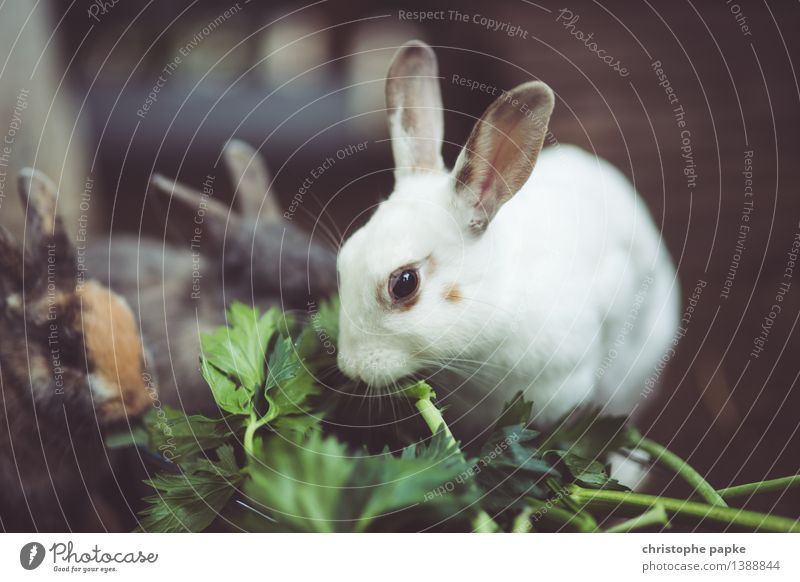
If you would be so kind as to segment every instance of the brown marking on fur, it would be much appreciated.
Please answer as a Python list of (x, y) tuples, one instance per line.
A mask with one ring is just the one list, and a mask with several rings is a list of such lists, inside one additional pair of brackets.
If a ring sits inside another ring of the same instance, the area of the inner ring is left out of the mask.
[(433, 256), (429, 256), (427, 259), (427, 270), (428, 276), (430, 276), (434, 273), (435, 273), (438, 267), (438, 263), (434, 258)]
[(415, 117), (417, 112), (405, 106), (401, 111), (401, 127), (405, 134), (411, 136), (419, 135), (424, 128), (420, 127), (417, 123)]
[(454, 284), (449, 288), (444, 297), (446, 301), (453, 303), (459, 303), (463, 298), (460, 288)]
[[(461, 192), (469, 189), (472, 179), (473, 165), (467, 161), (468, 162), (463, 164), (456, 174), (454, 187), (457, 192)], [(469, 152), (472, 144), (469, 141), (465, 147)], [(467, 159), (468, 161), (471, 154), (467, 153)]]
[(101, 404), (102, 421), (111, 422), (124, 418), (126, 414), (135, 416), (144, 412), (150, 402), (143, 376), (141, 342), (134, 316), (124, 301), (96, 282), (90, 281), (84, 285), (78, 293), (82, 310), (77, 324), (82, 324), (88, 358), (94, 365), (94, 373), (118, 391), (119, 395)]
[(383, 286), (379, 283), (376, 287), (376, 299), (379, 305), (386, 309), (388, 309), (391, 305), (391, 301), (387, 301), (387, 299), (383, 291)]
[(409, 310), (415, 306), (419, 299), (421, 293), (417, 292), (412, 297), (407, 300), (397, 304), (396, 306), (399, 310), (404, 312)]

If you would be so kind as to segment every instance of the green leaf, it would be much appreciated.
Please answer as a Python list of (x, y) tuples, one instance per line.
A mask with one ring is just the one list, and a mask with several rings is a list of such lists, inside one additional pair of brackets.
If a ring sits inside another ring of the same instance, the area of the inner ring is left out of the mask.
[(211, 419), (201, 415), (186, 416), (181, 411), (165, 406), (151, 411), (144, 417), (148, 435), (148, 445), (151, 450), (159, 453), (169, 460), (180, 463), (195, 457), (204, 451), (216, 449), (227, 442), (231, 434), (241, 428), (241, 424), (235, 416), (226, 420), (220, 419)]
[(213, 461), (207, 456), (197, 458), (184, 466), (184, 471), (192, 473), (200, 473), (204, 472), (209, 474), (233, 476), (239, 473), (240, 469), (236, 461), (234, 447), (230, 444), (224, 444), (215, 450), (217, 460)]
[(284, 415), (280, 416), (271, 423), (272, 428), (281, 438), (285, 438), (295, 442), (299, 442), (312, 434), (317, 434), (321, 433), (321, 417), (308, 414), (297, 414), (293, 415)]
[(156, 494), (143, 499), (149, 505), (140, 512), (140, 529), (149, 532), (197, 532), (205, 530), (216, 518), (225, 507), (233, 494), (242, 482), (241, 472), (236, 464), (232, 447), (226, 445), (217, 449), (217, 462), (206, 458), (192, 462), (185, 472), (177, 474), (162, 473), (145, 482), (156, 490)]
[(309, 370), (303, 366), (289, 337), (276, 342), (273, 352), (270, 356), (270, 379), (265, 390), (270, 408), (268, 415), (272, 418), (271, 425), (273, 429), (286, 437), (294, 440), (320, 430), (321, 415), (309, 413), (310, 398), (319, 394), (320, 390)]
[(283, 384), (294, 378), (301, 363), (291, 338), (287, 336), (280, 339), (276, 342), (269, 359), (268, 372), (268, 376), (265, 387), (265, 392), (269, 391), (273, 388)]
[(249, 415), (252, 405), (253, 393), (243, 388), (240, 388), (237, 383), (218, 369), (206, 359), (202, 359), (201, 364), (201, 371), (204, 378), (210, 387), (217, 404), (221, 409), (232, 414)]
[(300, 370), (295, 377), (271, 393), (272, 404), (277, 408), (279, 415), (294, 414), (305, 414), (308, 410), (310, 398), (320, 393), (320, 389), (313, 379), (306, 371)]
[[(284, 414), (306, 414), (309, 398), (319, 392), (310, 370), (302, 365), (299, 353), (290, 336), (283, 335), (275, 341), (269, 355), (267, 349), (281, 321), (286, 329), (292, 322), (275, 308), (260, 316), (258, 310), (235, 302), (228, 311), (228, 327), (220, 327), (211, 334), (202, 337), (203, 355), (201, 362), (201, 370), (212, 391), (218, 405), (222, 410), (235, 415), (250, 416), (259, 402), (258, 393), (263, 392), (268, 407), (263, 414), (257, 414), (259, 423), (266, 424)], [(282, 423), (282, 429), (305, 434), (308, 427), (307, 423), (291, 423), (286, 421)], [(307, 425), (302, 430), (292, 431), (292, 426), (299, 429), (301, 424)]]
[(625, 491), (629, 489), (614, 479), (610, 478), (606, 472), (604, 467), (600, 462), (586, 459), (568, 451), (547, 451), (544, 456), (548, 458), (554, 457), (557, 462), (561, 462), (569, 475), (571, 475), (575, 482), (579, 485), (590, 488), (599, 489), (608, 489)]
[[(457, 452), (449, 449), (442, 443), (443, 435), (436, 436), (428, 447), (421, 446), (405, 450), (398, 458), (387, 452), (378, 455), (350, 454), (344, 444), (332, 437), (324, 438), (315, 433), (299, 445), (278, 437), (267, 440), (263, 449), (248, 467), (253, 479), (245, 485), (245, 492), (260, 505), (260, 510), (270, 513), (276, 522), (254, 518), (252, 528), (277, 531), (322, 532), (349, 531), (400, 531), (411, 528), (420, 528), (465, 517), (469, 512), (464, 510), (475, 497), (457, 478), (468, 468)], [(440, 487), (443, 493), (434, 494)]]
[(504, 407), (499, 418), (495, 425), (494, 430), (499, 430), (506, 427), (516, 425), (527, 425), (531, 418), (533, 406), (533, 401), (529, 401), (525, 400), (523, 391), (519, 391)]
[(262, 505), (265, 512), (270, 513), (277, 521), (276, 525), (266, 520), (260, 526), (268, 530), (274, 528), (278, 531), (336, 531), (340, 525), (334, 521), (338, 516), (338, 507), (344, 503), (342, 491), (356, 469), (355, 464), (348, 456), (345, 447), (333, 438), (324, 439), (316, 435), (301, 445), (278, 438), (270, 439), (257, 457), (249, 462), (248, 471), (252, 478), (245, 484), (245, 494)]
[(523, 509), (525, 496), (529, 496), (539, 499), (546, 499), (551, 493), (546, 483), (548, 477), (561, 478), (560, 472), (544, 459), (536, 446), (537, 432), (520, 425), (515, 425), (502, 428), (493, 434), (481, 450), (481, 457), (476, 467), (478, 482), (487, 495), (486, 500), (487, 509), (493, 512), (503, 512), (510, 509)]
[(630, 439), (626, 416), (600, 416), (600, 410), (596, 409), (577, 414), (573, 412), (563, 417), (556, 423), (555, 428), (539, 445), (542, 450), (553, 449), (567, 451), (583, 458), (605, 462), (607, 457), (608, 453), (629, 445)]
[(220, 327), (211, 334), (203, 335), (201, 339), (202, 359), (201, 369), (204, 377), (209, 384), (220, 407), (229, 412), (236, 414), (249, 414), (253, 396), (265, 383), (265, 359), (267, 348), (271, 338), (276, 331), (281, 316), (279, 311), (275, 308), (260, 316), (257, 308), (248, 307), (240, 303), (233, 303), (227, 313), (227, 327)]

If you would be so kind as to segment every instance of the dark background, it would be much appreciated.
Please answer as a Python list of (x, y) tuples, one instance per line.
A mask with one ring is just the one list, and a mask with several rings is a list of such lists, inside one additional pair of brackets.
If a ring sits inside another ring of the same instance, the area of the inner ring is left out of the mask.
[[(333, 0), (310, 7), (288, 2), (246, 3), (187, 55), (143, 120), (136, 115), (163, 67), (207, 24), (232, 5), (225, 2), (120, 2), (93, 21), (87, 14), (91, 2), (53, 2), (56, 41), (68, 84), (82, 105), (79, 121), (89, 127), (89, 159), (104, 205), (91, 217), (95, 231), (134, 232), (181, 241), (181, 214), (152, 196), (145, 200), (146, 185), (153, 170), (198, 187), (208, 172), (224, 174), (215, 166), (223, 143), (235, 135), (259, 148), (268, 161), (284, 208), (312, 169), (339, 148), (368, 139), (366, 151), (339, 162), (316, 183), (301, 207), (300, 220), (309, 225), (320, 219), (333, 245), (363, 208), (392, 191), (392, 164), (382, 103), (384, 73), (396, 46), (416, 36), (436, 47), (446, 112), (446, 139), (460, 145), (492, 97), (452, 84), (453, 73), (505, 89), (532, 78), (542, 79), (556, 91), (557, 103), (551, 128), (560, 143), (576, 143), (613, 162), (632, 178), (659, 224), (678, 267), (685, 299), (699, 280), (708, 282), (667, 376), (642, 430), (686, 458), (717, 487), (797, 473), (800, 468), (799, 332), (795, 329), (800, 311), (800, 277), (794, 280), (759, 358), (748, 356), (777, 292), (800, 217), (800, 114), (800, 93), (795, 65), (800, 59), (800, 10), (796, 2), (551, 2), (378, 2)], [(398, 10), (456, 9), (516, 24), (528, 31), (528, 39), (513, 38), (472, 23), (399, 21)], [(679, 129), (650, 63), (659, 59), (684, 109), (698, 175), (696, 189), (687, 190)], [(728, 300), (719, 296), (736, 248), (744, 203), (744, 150), (753, 150), (754, 204), (745, 245)], [(580, 16), (576, 25), (631, 72), (623, 79), (555, 20), (562, 7)], [(750, 507), (800, 516), (798, 495), (773, 495), (751, 500)], [(745, 35), (735, 19), (737, 5), (752, 35)], [(449, 146), (444, 157), (451, 164), (457, 150)]]

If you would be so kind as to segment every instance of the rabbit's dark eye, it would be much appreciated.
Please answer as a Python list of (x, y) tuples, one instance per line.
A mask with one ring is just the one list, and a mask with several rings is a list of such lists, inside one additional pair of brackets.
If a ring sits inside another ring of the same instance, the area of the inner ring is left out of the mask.
[(414, 296), (419, 286), (419, 274), (416, 268), (403, 267), (392, 274), (389, 281), (389, 292), (394, 302), (401, 302), (406, 301)]

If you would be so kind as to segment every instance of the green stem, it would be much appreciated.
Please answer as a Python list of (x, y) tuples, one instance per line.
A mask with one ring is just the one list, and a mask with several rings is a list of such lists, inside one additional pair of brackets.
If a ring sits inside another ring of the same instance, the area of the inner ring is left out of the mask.
[(254, 412), (252, 412), (247, 423), (243, 441), (244, 448), (248, 456), (252, 456), (254, 451), (254, 438), (255, 432), (258, 427), (259, 426)]
[(244, 448), (248, 455), (253, 455), (255, 450), (255, 434), (257, 430), (275, 419), (277, 415), (275, 412), (275, 407), (272, 404), (265, 415), (259, 418), (254, 410), (251, 412), (247, 422), (244, 437)]
[(496, 533), (501, 531), (499, 527), (489, 514), (483, 510), (479, 510), (478, 514), (472, 520), (473, 533)]
[(575, 485), (567, 485), (566, 489), (570, 498), (590, 509), (645, 508), (650, 508), (660, 504), (669, 513), (675, 516), (714, 521), (752, 531), (800, 532), (800, 522), (787, 518), (750, 511), (718, 506), (672, 498), (628, 492), (586, 489)]
[(731, 498), (751, 495), (756, 493), (760, 493), (772, 491), (780, 491), (795, 487), (800, 487), (800, 474), (792, 476), (734, 486), (717, 490), (717, 493), (724, 498)]
[(649, 439), (642, 437), (636, 443), (636, 447), (648, 453), (654, 457), (655, 461), (660, 462), (675, 471), (693, 487), (695, 492), (711, 505), (723, 507), (727, 507), (727, 504), (715, 489), (693, 468), (685, 461), (661, 445)]
[[(539, 514), (537, 521), (548, 522), (557, 526), (560, 532), (564, 527), (573, 528), (579, 532), (590, 533), (597, 530), (597, 524), (593, 517), (583, 511), (574, 511), (571, 507), (565, 508), (559, 506), (558, 501), (552, 500), (544, 501), (533, 498), (526, 498), (535, 513)], [(561, 498), (562, 503), (567, 498)]]
[[(588, 512), (577, 503), (571, 499), (561, 484), (555, 478), (547, 478), (546, 483), (551, 490), (555, 495), (555, 499), (544, 502), (544, 512), (545, 516), (555, 505), (555, 509), (562, 511), (561, 518), (567, 517), (566, 522), (567, 525), (572, 524), (576, 526), (579, 532), (593, 532), (599, 529), (596, 519)], [(563, 510), (558, 506), (564, 505)]]
[[(451, 444), (456, 448), (463, 459), (463, 453), (461, 453), (459, 445), (446, 423), (438, 408), (431, 402), (430, 395), (419, 398), (416, 402), (416, 407), (432, 434), (436, 434), (441, 429), (448, 438)], [(480, 509), (472, 522), (473, 526), (473, 531), (477, 533), (491, 533), (500, 531), (500, 529), (489, 514), (482, 509)]]
[(436, 434), (440, 428), (445, 432), (452, 444), (457, 446), (457, 442), (451, 432), (439, 410), (431, 401), (430, 398), (422, 398), (416, 401), (416, 407), (432, 433)]
[(514, 520), (512, 524), (511, 533), (528, 533), (532, 530), (532, 526), (530, 520), (534, 512), (534, 508), (529, 505), (527, 505)]
[(651, 509), (640, 515), (615, 525), (606, 529), (605, 532), (610, 533), (625, 533), (653, 526), (669, 527), (669, 519), (663, 504), (656, 504)]

